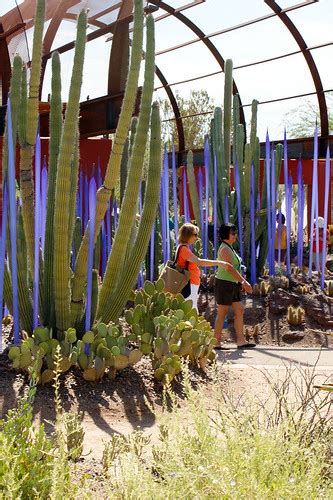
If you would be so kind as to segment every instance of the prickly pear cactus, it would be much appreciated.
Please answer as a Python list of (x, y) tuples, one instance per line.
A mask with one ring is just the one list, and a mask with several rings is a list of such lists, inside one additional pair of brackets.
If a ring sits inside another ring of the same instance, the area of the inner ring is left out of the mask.
[(131, 329), (131, 337), (135, 339), (139, 346), (140, 351), (151, 356), (155, 377), (163, 383), (170, 382), (181, 370), (181, 358), (187, 358), (189, 362), (204, 369), (207, 363), (214, 360), (215, 356), (213, 349), (216, 343), (209, 323), (198, 315), (197, 310), (193, 309), (190, 301), (186, 301), (181, 294), (174, 296), (163, 292), (164, 284), (161, 279), (154, 284), (146, 280), (144, 288), (136, 291), (134, 307), (125, 313), (125, 318)]
[(77, 361), (77, 347), (74, 345), (76, 341), (76, 333), (74, 329), (70, 329), (65, 332), (61, 341), (52, 337), (52, 330), (42, 327), (37, 327), (34, 331), (32, 337), (25, 336), (20, 345), (11, 347), (8, 352), (8, 356), (12, 363), (12, 368), (24, 370), (30, 375), (36, 377), (37, 383), (45, 384), (53, 380), (55, 375), (55, 363), (57, 356), (57, 349), (60, 345), (61, 361), (59, 365), (59, 370), (63, 373), (69, 370)]

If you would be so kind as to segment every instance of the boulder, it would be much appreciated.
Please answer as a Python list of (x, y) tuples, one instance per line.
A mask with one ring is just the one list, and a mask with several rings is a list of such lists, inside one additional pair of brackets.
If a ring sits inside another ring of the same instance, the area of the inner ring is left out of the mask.
[(296, 331), (295, 332), (289, 331), (291, 332), (284, 333), (282, 336), (282, 340), (289, 343), (296, 342), (303, 339), (305, 335), (304, 332)]
[(270, 293), (268, 300), (269, 312), (277, 315), (286, 314), (289, 306), (297, 306), (299, 303), (299, 296), (296, 294), (282, 289), (278, 289)]

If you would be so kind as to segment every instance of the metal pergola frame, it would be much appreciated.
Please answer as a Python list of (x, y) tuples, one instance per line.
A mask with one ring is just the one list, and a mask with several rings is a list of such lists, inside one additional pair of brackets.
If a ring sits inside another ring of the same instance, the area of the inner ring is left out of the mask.
[[(182, 81), (169, 83), (166, 77), (157, 66), (156, 74), (162, 84), (155, 89), (164, 88), (171, 103), (177, 127), (179, 152), (186, 151), (183, 121), (190, 116), (181, 116), (175, 95), (172, 90), (173, 86), (205, 78), (224, 72), (224, 58), (213, 42), (211, 38), (275, 17), (279, 18), (294, 39), (298, 46), (299, 50), (264, 60), (252, 61), (234, 69), (262, 64), (301, 53), (305, 60), (310, 72), (316, 92), (294, 96), (284, 96), (260, 103), (276, 102), (312, 94), (317, 96), (320, 117), (321, 139), (321, 151), (329, 138), (329, 128), (328, 113), (325, 93), (332, 90), (324, 90), (318, 69), (310, 51), (333, 44), (332, 42), (312, 47), (308, 47), (300, 32), (287, 14), (290, 12), (316, 3), (320, 0), (307, 0), (284, 9), (274, 0), (262, 0), (273, 12), (209, 34), (205, 33), (185, 15), (184, 11), (205, 2), (205, 0), (195, 0), (178, 8), (171, 7), (167, 2), (160, 0), (149, 0), (150, 4), (157, 6), (164, 13), (156, 18), (156, 22), (171, 16), (183, 24), (195, 34), (196, 38), (175, 46), (167, 48), (156, 53), (157, 56), (199, 42), (204, 43), (218, 64), (221, 69), (216, 72), (198, 76)], [(107, 110), (115, 97), (116, 106), (113, 111), (115, 115), (120, 109), (119, 97), (124, 92), (124, 79), (121, 75), (121, 69), (118, 76), (112, 73), (112, 68), (122, 68), (127, 61), (128, 51), (129, 26), (132, 19), (133, 0), (122, 0), (89, 18), (88, 23), (98, 28), (87, 36), (87, 40), (91, 41), (110, 32), (112, 39), (109, 67), (108, 94), (100, 98), (108, 101)], [(9, 89), (10, 73), (10, 61), (7, 44), (14, 35), (30, 28), (33, 24), (33, 13), (35, 8), (36, 0), (27, 0), (4, 16), (11, 16), (11, 26), (5, 33), (0, 21), (0, 53), (2, 63), (0, 69), (0, 75), (2, 82), (2, 98), (5, 103)], [(52, 46), (58, 30), (63, 20), (73, 20), (77, 16), (67, 12), (70, 8), (80, 3), (80, 0), (48, 0), (46, 18), (51, 20), (44, 37), (41, 83), (43, 83), (47, 62), (52, 55)], [(117, 20), (109, 24), (101, 22), (98, 18), (119, 8)], [(74, 46), (74, 41), (54, 49), (61, 53), (71, 50)], [(245, 124), (245, 120), (243, 108), (249, 104), (241, 105), (241, 122)], [(29, 21), (25, 24), (21, 22), (23, 17), (28, 19), (27, 12), (31, 13)], [(233, 94), (238, 93), (237, 84), (233, 81)], [(91, 131), (90, 135), (96, 135), (102, 131), (96, 129), (96, 133)], [(83, 107), (88, 107), (90, 102), (85, 102)], [(103, 128), (103, 134), (107, 129)]]

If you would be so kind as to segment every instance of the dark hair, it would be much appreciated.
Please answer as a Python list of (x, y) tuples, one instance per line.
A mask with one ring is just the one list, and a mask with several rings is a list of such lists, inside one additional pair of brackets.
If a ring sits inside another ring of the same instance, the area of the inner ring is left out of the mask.
[(230, 232), (232, 231), (236, 232), (237, 230), (237, 229), (235, 225), (230, 223), (225, 223), (227, 224), (222, 224), (219, 229), (219, 236), (221, 240), (229, 239)]
[[(285, 216), (283, 216), (285, 215), (281, 213), (281, 223), (284, 224), (285, 224), (286, 220)], [(276, 218), (277, 222), (279, 222), (279, 215), (278, 213)]]

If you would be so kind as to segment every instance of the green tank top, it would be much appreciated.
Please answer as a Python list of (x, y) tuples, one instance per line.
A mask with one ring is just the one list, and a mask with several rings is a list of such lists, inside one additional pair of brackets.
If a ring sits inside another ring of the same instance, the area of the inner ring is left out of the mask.
[[(219, 248), (218, 252), (218, 256), (220, 255), (220, 251), (226, 248), (227, 248), (232, 255), (232, 263), (235, 269), (239, 272), (240, 272), (241, 266), (241, 258), (231, 246), (223, 242), (222, 243)], [(216, 278), (237, 283), (238, 281), (233, 275), (226, 270), (220, 266), (218, 266), (216, 273)], [(217, 258), (220, 259), (220, 257)]]

